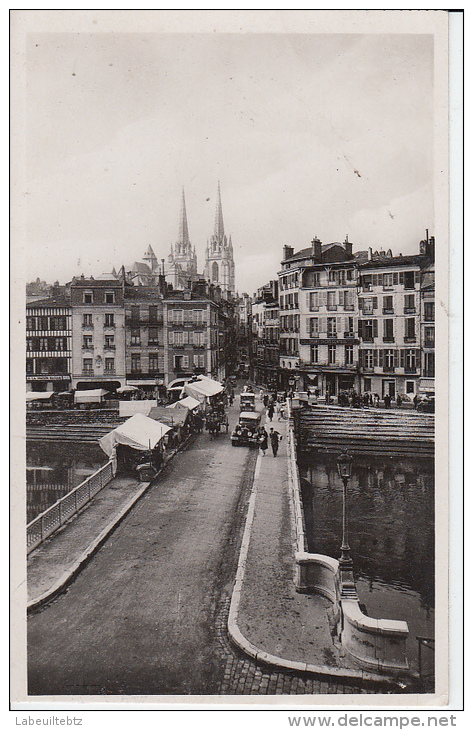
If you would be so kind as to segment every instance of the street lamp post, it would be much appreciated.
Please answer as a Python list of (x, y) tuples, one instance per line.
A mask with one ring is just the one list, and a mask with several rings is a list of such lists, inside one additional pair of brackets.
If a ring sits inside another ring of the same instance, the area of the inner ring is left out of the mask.
[(341, 588), (341, 598), (357, 598), (353, 572), (353, 562), (350, 553), (350, 548), (348, 542), (348, 521), (347, 498), (347, 492), (348, 482), (351, 474), (353, 458), (344, 450), (337, 460), (337, 466), (339, 475), (343, 483), (343, 497), (342, 534), (341, 555), (339, 561), (339, 572)]

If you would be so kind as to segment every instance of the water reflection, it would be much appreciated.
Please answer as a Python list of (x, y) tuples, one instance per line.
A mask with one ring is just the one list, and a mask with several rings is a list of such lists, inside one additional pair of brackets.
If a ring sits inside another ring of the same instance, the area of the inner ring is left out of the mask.
[[(391, 457), (367, 457), (357, 456), (353, 463), (353, 470), (348, 489), (348, 538), (354, 563), (360, 601), (365, 604), (368, 614), (376, 618), (404, 619), (409, 623), (410, 635), (408, 651), (411, 663), (416, 663), (418, 646), (414, 636), (434, 637), (434, 465), (432, 460)], [(338, 558), (340, 554), (343, 485), (338, 475), (335, 455), (303, 455), (299, 463), (309, 550)]]
[(33, 441), (27, 442), (26, 453), (27, 471), (26, 475), (27, 487), (27, 524), (63, 496), (74, 488), (106, 462), (106, 456), (97, 444), (78, 444), (54, 442), (42, 442)]

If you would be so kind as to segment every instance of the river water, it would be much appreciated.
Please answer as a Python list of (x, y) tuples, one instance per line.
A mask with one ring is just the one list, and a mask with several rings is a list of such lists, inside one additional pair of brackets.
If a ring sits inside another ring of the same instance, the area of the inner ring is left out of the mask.
[(27, 441), (26, 452), (27, 476), (27, 524), (33, 519), (78, 485), (99, 468), (106, 463), (107, 459), (105, 454), (97, 444), (83, 444), (63, 443), (52, 441), (41, 442), (37, 441)]
[[(432, 460), (391, 457), (368, 457), (356, 456), (348, 488), (348, 539), (354, 564), (358, 595), (366, 613), (372, 617), (407, 621), (410, 631), (407, 648), (410, 665), (417, 670), (418, 644), (416, 637), (434, 638), (434, 465)], [(312, 454), (302, 456), (299, 465), (309, 551), (328, 555), (336, 558), (340, 558), (343, 485), (337, 473), (336, 456)], [(433, 652), (425, 646), (422, 650), (422, 671), (428, 675), (433, 670)]]

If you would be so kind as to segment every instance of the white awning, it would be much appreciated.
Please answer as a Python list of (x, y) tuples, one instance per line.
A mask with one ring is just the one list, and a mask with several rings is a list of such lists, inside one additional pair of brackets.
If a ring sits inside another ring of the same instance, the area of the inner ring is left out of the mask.
[(201, 400), (206, 397), (213, 396), (223, 392), (223, 386), (219, 383), (215, 381), (211, 381), (209, 378), (204, 380), (197, 380), (185, 384), (183, 389), (186, 394), (194, 398)]
[(26, 395), (26, 402), (28, 402), (36, 400), (49, 399), (54, 394), (51, 390), (51, 392), (27, 392)]
[(133, 400), (129, 401), (119, 401), (119, 416), (121, 417), (125, 416), (130, 417), (137, 413), (140, 413), (146, 416), (148, 416), (151, 409), (156, 406), (156, 400)]
[(126, 385), (119, 387), (116, 391), (117, 393), (121, 393), (132, 392), (138, 390), (138, 388), (132, 385)]
[(108, 391), (104, 389), (96, 389), (92, 390), (86, 390), (76, 391), (74, 395), (74, 403), (92, 403), (101, 402), (104, 395), (108, 394)]
[(161, 439), (171, 428), (142, 414), (138, 413), (133, 416), (118, 427), (99, 440), (99, 443), (103, 451), (110, 457), (112, 453), (113, 447), (118, 444), (125, 445), (137, 450), (146, 451), (154, 448)]
[(185, 408), (189, 410), (193, 410), (200, 406), (200, 401), (187, 395), (187, 397), (165, 407), (169, 409), (174, 409)]

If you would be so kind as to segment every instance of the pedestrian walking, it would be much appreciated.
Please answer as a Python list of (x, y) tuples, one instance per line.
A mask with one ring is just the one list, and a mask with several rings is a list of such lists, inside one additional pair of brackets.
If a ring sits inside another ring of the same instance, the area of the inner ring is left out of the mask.
[(265, 455), (265, 453), (268, 448), (268, 434), (265, 428), (262, 426), (259, 430), (259, 445), (262, 452), (263, 458)]
[(388, 409), (390, 408), (391, 404), (391, 397), (388, 392), (384, 397), (385, 408)]
[(273, 402), (270, 402), (268, 406), (267, 413), (269, 419), (271, 422), (274, 414), (274, 406)]
[(279, 444), (280, 438), (281, 440), (281, 435), (276, 431), (272, 428), (270, 428), (270, 432), (269, 437), (270, 440), (273, 453), (273, 456), (276, 457), (277, 455)]
[(282, 404), (278, 401), (276, 404), (276, 411), (277, 421), (280, 421), (281, 419), (281, 412)]

